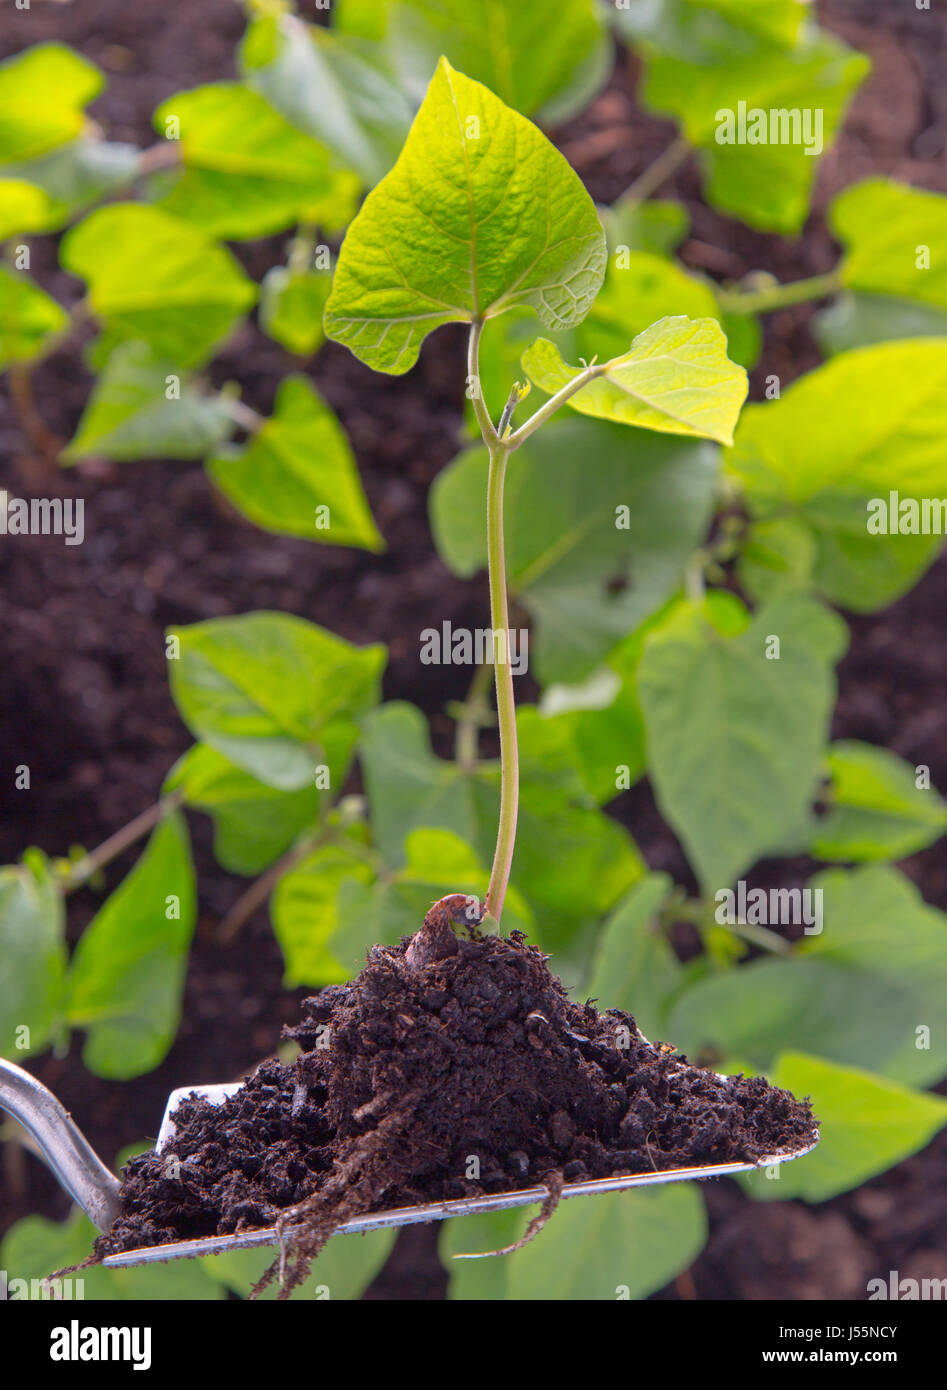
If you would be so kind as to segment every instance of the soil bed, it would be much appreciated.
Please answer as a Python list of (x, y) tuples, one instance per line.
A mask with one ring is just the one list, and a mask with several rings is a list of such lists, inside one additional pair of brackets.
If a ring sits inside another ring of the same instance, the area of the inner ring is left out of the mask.
[[(194, 1096), (175, 1112), (176, 1136), (168, 1150), (135, 1157), (125, 1168), (122, 1215), (96, 1245), (97, 1255), (272, 1225), (286, 1210), (308, 1198), (318, 1247), (340, 1221), (364, 1212), (531, 1187), (552, 1176), (567, 1181), (732, 1161), (753, 1161), (812, 1142), (816, 1126), (808, 1104), (758, 1078), (722, 1078), (639, 1036), (632, 1015), (571, 1001), (540, 951), (515, 932), (507, 939), (474, 935), (443, 958), (412, 966), (407, 937), (397, 946), (375, 946), (358, 978), (305, 1001), (303, 1023), (283, 1031), (303, 1048), (293, 1064), (266, 1061), (234, 1096), (218, 1107)], [(179, 1178), (168, 1175), (171, 1152), (180, 1162)], [(479, 1179), (468, 1177), (473, 1156), (479, 1160)]]

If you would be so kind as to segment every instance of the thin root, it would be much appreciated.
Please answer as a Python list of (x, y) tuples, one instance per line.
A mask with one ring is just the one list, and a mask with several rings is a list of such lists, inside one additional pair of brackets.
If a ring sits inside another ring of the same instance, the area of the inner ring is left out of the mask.
[(454, 1255), (453, 1259), (478, 1259), (511, 1254), (529, 1244), (544, 1227), (558, 1206), (564, 1185), (564, 1177), (561, 1171), (556, 1170), (545, 1175), (543, 1182), (547, 1190), (547, 1195), (538, 1214), (530, 1222), (523, 1236), (516, 1242), (506, 1247), (483, 1252), (459, 1253)]

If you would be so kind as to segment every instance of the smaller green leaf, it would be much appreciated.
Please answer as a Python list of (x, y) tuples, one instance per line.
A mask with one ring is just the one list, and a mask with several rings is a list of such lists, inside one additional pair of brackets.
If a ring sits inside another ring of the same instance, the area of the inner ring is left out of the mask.
[(179, 1019), (188, 949), (196, 920), (196, 888), (186, 824), (182, 815), (173, 812), (160, 823), (135, 867), (103, 905), (81, 937), (72, 958), (67, 981), (67, 1016), (70, 1024), (87, 1030), (83, 1059), (90, 1072), (111, 1079), (127, 1079), (151, 1070), (161, 1062), (173, 1042)]
[(769, 1080), (799, 1096), (809, 1096), (821, 1130), (821, 1141), (812, 1153), (781, 1168), (779, 1181), (768, 1181), (761, 1175), (748, 1175), (744, 1182), (753, 1198), (774, 1200), (800, 1197), (810, 1202), (821, 1202), (860, 1185), (924, 1147), (947, 1123), (947, 1099), (912, 1090), (854, 1067), (846, 1067), (798, 1052), (787, 1051), (780, 1057)]
[(95, 386), (73, 439), (60, 455), (60, 462), (70, 464), (84, 458), (97, 457), (122, 461), (159, 458), (194, 459), (201, 458), (230, 434), (234, 425), (223, 397), (206, 395), (182, 378), (173, 363), (156, 359), (146, 343), (129, 342), (116, 346)]
[[(732, 444), (733, 429), (749, 387), (745, 371), (726, 358), (726, 340), (716, 319), (693, 320), (677, 316), (660, 320), (635, 338), (629, 351), (600, 367), (597, 377), (574, 394), (567, 403), (580, 413), (668, 433), (713, 439)], [(523, 367), (534, 384), (551, 395), (582, 374), (583, 368), (567, 367), (555, 345), (541, 338), (523, 353)]]
[(115, 340), (135, 337), (149, 342), (158, 355), (168, 356), (185, 367), (204, 361), (256, 299), (256, 289), (230, 252), (211, 241), (202, 231), (155, 207), (132, 203), (118, 203), (96, 210), (66, 234), (60, 245), (61, 266), (87, 281), (90, 307)]
[(291, 124), (256, 92), (238, 83), (220, 81), (169, 97), (155, 112), (154, 123), (159, 133), (167, 133), (170, 122), (177, 122), (184, 172), (160, 202), (169, 213), (198, 223), (213, 235), (243, 240), (269, 234), (301, 221), (321, 222), (330, 199), (337, 198), (346, 185), (331, 168), (327, 149)]
[(36, 357), (54, 334), (62, 332), (68, 321), (66, 313), (57, 302), (32, 282), (24, 273), (0, 267), (0, 368), (15, 362), (27, 362)]
[(372, 186), (389, 171), (407, 134), (412, 114), (411, 103), (396, 78), (384, 51), (334, 30), (304, 24), (293, 14), (279, 14), (255, 18), (249, 26), (240, 50), (240, 62), (245, 81), (298, 129), (314, 137), (329, 149), (343, 168), (354, 170), (365, 185)]
[(76, 137), (83, 126), (83, 107), (98, 95), (105, 82), (98, 68), (72, 49), (60, 43), (44, 43), (26, 50), (0, 64), (0, 165), (33, 158), (57, 147)]
[(947, 311), (947, 265), (940, 251), (947, 237), (947, 196), (876, 177), (849, 187), (836, 197), (829, 210), (830, 226), (847, 250), (839, 268), (843, 283), (852, 289), (917, 301)]
[(37, 851), (30, 852), (22, 865), (0, 868), (0, 1056), (16, 1059), (42, 1050), (56, 1030), (62, 1013), (65, 960), (65, 917), (62, 899), (45, 858)]
[(311, 356), (324, 342), (323, 313), (331, 288), (331, 273), (311, 270), (295, 270), (277, 265), (269, 270), (262, 281), (259, 311), (260, 324), (267, 335), (280, 343), (290, 351), (300, 356)]
[(0, 240), (16, 235), (24, 235), (47, 231), (56, 224), (56, 208), (44, 190), (24, 180), (0, 176)]
[(673, 881), (663, 872), (647, 875), (635, 885), (601, 929), (585, 994), (598, 1001), (598, 1009), (617, 1008), (633, 1014), (639, 1028), (651, 1041), (657, 1041), (664, 1028), (664, 1005), (680, 981), (681, 967), (657, 917), (673, 886)]
[[(230, 618), (213, 619), (169, 632), (169, 672), (172, 694), (184, 720), (194, 734), (244, 770), (273, 787), (289, 791), (312, 785), (320, 766), (328, 762), (326, 749), (344, 726), (375, 703), (386, 654), (381, 644), (358, 648), (319, 627), (287, 614), (261, 611)], [(179, 654), (175, 658), (173, 638), (179, 639)]]
[(266, 529), (328, 544), (347, 545), (378, 552), (385, 546), (372, 518), (346, 434), (334, 414), (304, 376), (285, 377), (279, 388), (273, 414), (243, 447), (232, 447), (207, 461), (207, 471), (215, 483), (243, 514)]
[[(220, 864), (230, 872), (248, 875), (259, 874), (280, 856), (304, 830), (315, 825), (318, 819), (321, 797), (316, 785), (289, 792), (275, 789), (258, 780), (206, 745), (196, 743), (174, 767), (166, 780), (163, 790), (166, 794), (180, 789), (186, 805), (206, 812), (214, 822), (214, 852)], [(331, 779), (335, 785), (341, 785), (349, 762), (348, 756)]]
[(947, 830), (947, 806), (933, 787), (918, 788), (915, 768), (886, 749), (851, 741), (833, 744), (827, 753), (831, 782), (827, 796), (830, 806), (818, 823), (812, 851), (816, 858), (840, 861), (900, 860), (932, 844)]
[(394, 0), (386, 6), (386, 40), (404, 84), (420, 96), (440, 55), (445, 54), (451, 64), (486, 86), (508, 105), (528, 115), (538, 111), (544, 124), (565, 119), (584, 108), (607, 78), (611, 56), (602, 15), (593, 0), (561, 0), (551, 9), (510, 0), (492, 0), (488, 17), (473, 13), (464, 0)]

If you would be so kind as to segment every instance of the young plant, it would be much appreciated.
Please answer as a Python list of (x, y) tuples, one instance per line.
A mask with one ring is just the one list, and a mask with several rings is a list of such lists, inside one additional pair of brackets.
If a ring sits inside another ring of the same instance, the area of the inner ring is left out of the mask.
[(501, 769), (499, 824), (485, 907), (493, 922), (500, 922), (514, 854), (520, 788), (504, 536), (504, 485), (509, 458), (566, 404), (583, 414), (673, 434), (732, 442), (733, 428), (747, 392), (746, 372), (727, 359), (725, 338), (716, 321), (667, 318), (649, 327), (619, 357), (570, 368), (553, 343), (539, 338), (521, 359), (528, 379), (549, 395), (544, 404), (515, 430), (514, 414), (528, 390), (515, 381), (498, 422), (492, 419), (480, 386), (480, 343), (486, 326), (505, 312), (528, 307), (553, 331), (580, 324), (591, 308), (606, 273), (606, 241), (596, 210), (576, 174), (540, 131), (483, 86), (458, 72), (442, 57), (395, 167), (366, 199), (343, 243), (324, 319), (326, 333), (376, 370), (400, 375), (414, 365), (424, 338), (438, 326), (455, 321), (469, 324), (467, 390), (489, 457), (486, 503), (487, 554)]

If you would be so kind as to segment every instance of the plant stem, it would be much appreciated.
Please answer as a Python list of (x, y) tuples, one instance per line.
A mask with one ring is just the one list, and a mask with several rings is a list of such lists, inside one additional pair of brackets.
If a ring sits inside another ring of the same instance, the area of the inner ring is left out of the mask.
[(842, 288), (838, 269), (828, 273), (780, 285), (771, 286), (755, 291), (717, 289), (719, 307), (726, 312), (742, 314), (771, 312), (783, 308), (821, 298), (830, 297)]
[(182, 803), (182, 794), (174, 791), (151, 806), (107, 839), (98, 847), (71, 866), (61, 885), (61, 891), (65, 894), (71, 893), (121, 853), (139, 840)]
[(557, 412), (564, 403), (592, 380), (603, 374), (609, 364), (597, 364), (593, 361), (579, 374), (552, 396), (518, 429), (504, 441), (504, 448), (509, 452), (513, 452), (540, 427)]
[(281, 877), (298, 862), (333, 837), (333, 831), (328, 829), (323, 832), (306, 836), (291, 848), (250, 885), (229, 910), (219, 924), (216, 935), (220, 944), (228, 944), (233, 940), (240, 928), (265, 901)]
[(265, 417), (239, 399), (225, 396), (221, 393), (220, 398), (230, 418), (241, 428), (250, 434), (256, 433), (265, 423)]
[(471, 324), (468, 346), (468, 390), (473, 391), (470, 397), (477, 422), (484, 440), (488, 447), (493, 447), (498, 441), (498, 436), (481, 393), (479, 366), (479, 346), (483, 325), (482, 320), (475, 320)]
[(503, 505), (505, 472), (510, 449), (498, 441), (491, 445), (487, 495), (487, 544), (492, 630), (504, 633), (502, 650), (498, 649), (494, 638), (494, 665), (501, 762), (501, 797), (497, 842), (486, 901), (486, 909), (499, 923), (509, 879), (514, 850), (518, 807), (518, 756), (512, 666), (510, 659), (510, 638), (503, 525)]
[(670, 176), (691, 154), (691, 146), (684, 134), (679, 134), (628, 188), (618, 201), (623, 202), (642, 202), (651, 197)]

